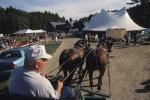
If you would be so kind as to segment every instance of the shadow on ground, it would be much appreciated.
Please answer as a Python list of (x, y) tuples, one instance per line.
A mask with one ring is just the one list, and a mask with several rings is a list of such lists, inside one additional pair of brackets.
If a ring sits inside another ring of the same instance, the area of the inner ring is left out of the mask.
[(146, 93), (150, 92), (150, 79), (147, 80), (142, 82), (139, 84), (143, 85), (143, 88), (139, 89), (136, 89), (135, 92), (138, 93)]

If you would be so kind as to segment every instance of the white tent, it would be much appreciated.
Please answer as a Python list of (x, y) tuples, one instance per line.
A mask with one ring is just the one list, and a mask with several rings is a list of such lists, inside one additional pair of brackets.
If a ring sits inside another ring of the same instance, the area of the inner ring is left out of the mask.
[(22, 34), (33, 33), (33, 31), (29, 29), (22, 29), (18, 31), (12, 34)]
[(41, 30), (36, 30), (26, 29), (22, 29), (12, 34), (22, 34), (35, 33), (45, 33), (47, 31)]
[(122, 28), (128, 30), (126, 31), (130, 31), (141, 30), (145, 28), (139, 26), (135, 23), (132, 20), (128, 14), (125, 8), (122, 8), (122, 9), (116, 12), (109, 12), (103, 9), (102, 9), (100, 13), (95, 15), (96, 16), (93, 16), (89, 22), (83, 29), (83, 30), (94, 31), (106, 31), (107, 29)]
[(41, 30), (32, 30), (34, 34), (35, 33), (45, 33), (47, 31)]
[(3, 37), (5, 35), (1, 34), (0, 33), (0, 37)]

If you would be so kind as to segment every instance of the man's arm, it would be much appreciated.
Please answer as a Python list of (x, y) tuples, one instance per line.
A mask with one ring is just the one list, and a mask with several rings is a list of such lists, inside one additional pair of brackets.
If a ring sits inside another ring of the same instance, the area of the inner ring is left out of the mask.
[(58, 81), (57, 90), (56, 90), (58, 94), (59, 98), (61, 95), (62, 88), (63, 86), (63, 82), (59, 80)]

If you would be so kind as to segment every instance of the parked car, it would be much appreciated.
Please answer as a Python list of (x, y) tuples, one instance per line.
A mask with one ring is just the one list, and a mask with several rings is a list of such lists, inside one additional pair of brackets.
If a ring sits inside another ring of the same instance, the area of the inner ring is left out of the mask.
[(11, 49), (7, 51), (2, 52), (0, 55), (0, 76), (9, 75), (12, 70), (17, 67), (22, 66), (24, 65), (25, 53), (25, 47), (22, 48), (12, 49)]
[(150, 41), (150, 33), (142, 33), (144, 34), (139, 34), (140, 43), (144, 43), (145, 42)]

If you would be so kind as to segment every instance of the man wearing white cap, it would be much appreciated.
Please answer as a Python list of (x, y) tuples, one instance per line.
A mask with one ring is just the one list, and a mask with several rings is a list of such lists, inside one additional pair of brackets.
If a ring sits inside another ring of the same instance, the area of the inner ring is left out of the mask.
[(40, 45), (36, 44), (31, 46), (25, 50), (25, 63), (23, 67), (19, 67), (15, 69), (14, 70), (11, 74), (10, 79), (9, 86), (9, 90), (10, 94), (15, 95), (33, 96), (38, 97), (44, 97), (48, 98), (51, 97), (57, 99), (59, 99), (61, 94), (62, 86), (63, 88), (63, 83), (60, 81), (58, 81), (57, 89), (55, 91), (52, 85), (48, 79), (44, 77), (40, 74), (42, 71), (47, 62), (47, 60), (52, 58), (52, 56), (46, 53), (45, 47), (44, 45)]

